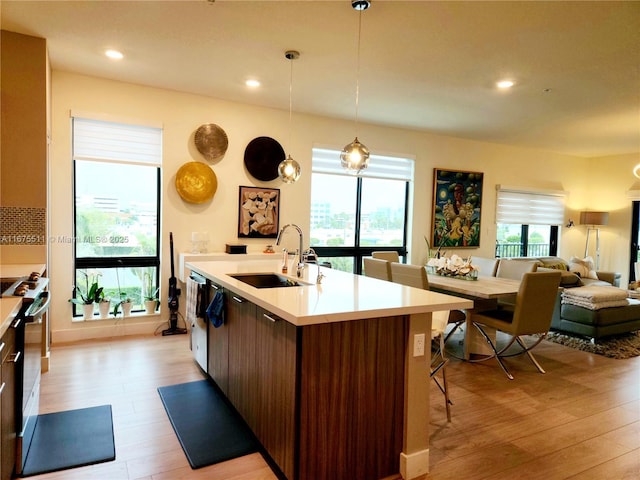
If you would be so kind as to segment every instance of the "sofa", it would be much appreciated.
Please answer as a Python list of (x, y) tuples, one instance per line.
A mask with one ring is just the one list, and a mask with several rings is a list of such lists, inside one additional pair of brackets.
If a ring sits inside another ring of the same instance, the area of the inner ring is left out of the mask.
[[(579, 265), (575, 266), (574, 271), (569, 271), (574, 265), (559, 257), (517, 257), (516, 260), (533, 261), (537, 263), (536, 271), (543, 271), (552, 269), (561, 271), (562, 275), (551, 324), (551, 330), (592, 338), (594, 342), (603, 337), (640, 330), (640, 301), (633, 299), (628, 299), (629, 305), (620, 307), (605, 308), (598, 310), (592, 310), (571, 304), (562, 304), (560, 297), (564, 288), (579, 288), (585, 286), (599, 285), (620, 287), (621, 274), (616, 272), (590, 272), (590, 276), (581, 275)], [(589, 278), (593, 276), (598, 278)]]

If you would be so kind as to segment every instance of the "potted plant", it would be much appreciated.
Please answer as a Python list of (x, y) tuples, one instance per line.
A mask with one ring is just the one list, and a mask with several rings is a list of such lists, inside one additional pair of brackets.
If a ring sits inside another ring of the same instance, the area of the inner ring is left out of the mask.
[(83, 316), (84, 320), (88, 320), (93, 317), (94, 309), (94, 303), (98, 303), (104, 298), (103, 287), (100, 287), (98, 281), (99, 274), (90, 279), (90, 275), (85, 272), (80, 272), (85, 278), (85, 286), (84, 293), (80, 286), (74, 286), (75, 295), (74, 298), (69, 299), (69, 302), (82, 306), (83, 310)]
[(118, 315), (120, 307), (122, 306), (123, 316), (129, 316), (131, 312), (132, 302), (131, 298), (127, 296), (127, 293), (122, 291), (120, 286), (118, 270), (116, 267), (116, 274), (119, 296), (119, 301), (114, 305), (113, 314), (114, 318)]
[(120, 302), (122, 307), (123, 312), (123, 316), (126, 317), (130, 316), (133, 304), (131, 298), (125, 296), (124, 301)]
[(104, 319), (108, 317), (109, 312), (110, 308), (110, 299), (103, 296), (100, 300), (98, 304), (98, 309), (100, 314), (100, 318)]
[(144, 303), (145, 309), (147, 314), (151, 314), (155, 312), (159, 304), (158, 294), (159, 288), (153, 288), (153, 278), (150, 273), (146, 272), (144, 275), (145, 281), (145, 290), (146, 294), (144, 297)]
[(114, 306), (113, 311), (113, 315), (115, 318), (118, 314), (121, 306), (123, 312), (123, 316), (128, 316), (130, 315), (133, 303), (131, 298), (127, 296), (126, 292), (120, 292), (120, 300)]

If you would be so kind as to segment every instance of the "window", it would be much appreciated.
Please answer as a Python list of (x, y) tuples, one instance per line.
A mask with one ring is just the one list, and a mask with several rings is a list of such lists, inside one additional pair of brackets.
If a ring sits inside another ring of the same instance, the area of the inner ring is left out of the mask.
[(640, 201), (632, 201), (631, 235), (630, 250), (629, 281), (636, 281), (640, 281), (640, 279), (636, 272), (636, 263), (640, 261)]
[(558, 247), (558, 226), (563, 223), (564, 215), (564, 192), (554, 192), (525, 191), (498, 186), (496, 213), (497, 232), (496, 239), (496, 257), (514, 257), (523, 256), (527, 257), (550, 256), (557, 255)]
[[(74, 202), (74, 263), (76, 284), (76, 297), (85, 292), (88, 278), (90, 282), (98, 281), (106, 297), (111, 300), (112, 311), (121, 300), (131, 299), (134, 311), (142, 310), (144, 298), (154, 296), (159, 285), (160, 191), (162, 144), (162, 130), (158, 128), (115, 123), (78, 117), (73, 117)], [(74, 317), (81, 313), (74, 303)]]
[(404, 257), (407, 253), (408, 209), (411, 183), (413, 176), (413, 159), (376, 155), (371, 155), (368, 168), (355, 177), (342, 169), (339, 158), (341, 153), (337, 150), (314, 148), (312, 162), (310, 232), (310, 244), (322, 260), (331, 262), (333, 268), (356, 273), (362, 272), (362, 257), (371, 255), (372, 250), (394, 250)]

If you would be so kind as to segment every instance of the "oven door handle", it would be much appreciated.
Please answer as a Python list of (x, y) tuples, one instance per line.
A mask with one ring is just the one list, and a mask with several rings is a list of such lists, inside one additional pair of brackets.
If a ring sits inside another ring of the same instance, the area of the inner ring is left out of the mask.
[(51, 300), (51, 298), (48, 291), (45, 291), (40, 294), (47, 299), (34, 311), (27, 310), (26, 315), (27, 320), (31, 321), (35, 318), (37, 318), (43, 314), (48, 308)]

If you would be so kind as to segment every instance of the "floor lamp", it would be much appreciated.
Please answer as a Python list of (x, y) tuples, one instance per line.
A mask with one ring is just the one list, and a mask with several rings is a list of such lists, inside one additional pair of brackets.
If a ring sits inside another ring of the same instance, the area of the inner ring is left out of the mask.
[(599, 268), (600, 250), (599, 233), (599, 226), (603, 226), (608, 224), (609, 212), (593, 211), (584, 211), (580, 213), (580, 224), (587, 225), (585, 252), (584, 256), (587, 257), (589, 249), (589, 243), (592, 231), (595, 231), (596, 239), (596, 254), (595, 267), (597, 271)]

